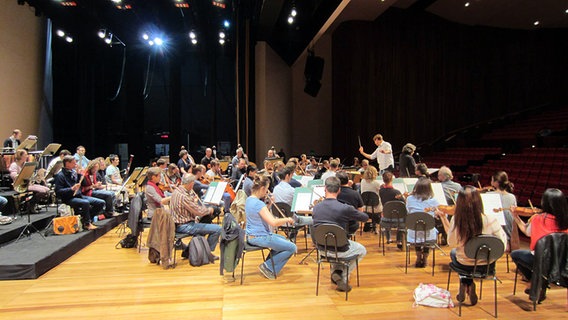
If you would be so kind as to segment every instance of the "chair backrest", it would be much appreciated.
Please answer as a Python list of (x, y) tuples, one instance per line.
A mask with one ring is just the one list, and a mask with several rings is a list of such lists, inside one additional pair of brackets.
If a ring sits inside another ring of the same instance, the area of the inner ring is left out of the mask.
[(362, 199), (365, 206), (375, 207), (380, 204), (378, 203), (380, 202), (378, 194), (374, 192), (370, 191), (366, 191), (361, 194)]
[[(531, 288), (540, 288), (544, 277), (548, 283), (553, 282), (559, 286), (568, 287), (568, 233), (559, 232), (546, 235), (537, 241), (535, 248), (535, 259), (533, 267), (533, 274), (542, 276), (538, 277), (533, 276), (531, 280)], [(537, 295), (531, 291), (531, 298)]]
[(337, 252), (338, 248), (344, 247), (349, 245), (347, 233), (344, 229), (337, 225), (333, 224), (322, 224), (313, 228), (313, 234), (312, 238), (318, 250), (324, 250), (324, 252), (333, 251)]
[[(274, 204), (280, 209), (280, 210), (284, 215), (286, 217), (293, 217), (293, 214), (290, 205), (284, 202), (278, 202)], [(277, 208), (273, 205), (272, 208), (273, 215), (278, 218), (281, 218), (280, 213), (279, 213)]]
[(396, 201), (390, 201), (383, 204), (383, 216), (384, 218), (393, 219), (401, 219), (406, 217), (407, 215), (407, 209), (405, 204), (403, 201), (399, 201), (395, 200)]
[(410, 230), (421, 231), (426, 231), (435, 228), (435, 221), (434, 217), (424, 212), (414, 212), (406, 216), (406, 228)]
[(469, 240), (465, 245), (464, 250), (465, 254), (468, 258), (475, 259), (475, 265), (483, 265), (490, 264), (494, 262), (501, 257), (504, 253), (505, 247), (502, 241), (498, 237), (491, 235), (479, 235)]

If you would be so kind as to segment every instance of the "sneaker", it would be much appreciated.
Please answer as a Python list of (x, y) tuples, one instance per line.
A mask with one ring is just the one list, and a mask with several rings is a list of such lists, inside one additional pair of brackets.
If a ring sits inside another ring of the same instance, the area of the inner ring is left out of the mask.
[(342, 292), (350, 292), (352, 289), (353, 288), (349, 285), (348, 285), (346, 281), (340, 281), (337, 283), (337, 287), (336, 290)]
[(398, 242), (397, 244), (397, 248), (400, 250), (404, 249), (403, 248), (403, 246), (402, 242)]
[(115, 216), (120, 216), (124, 213), (118, 212), (114, 212), (113, 211), (112, 216), (117, 217)]
[(335, 270), (337, 271), (333, 271), (331, 275), (331, 279), (332, 283), (337, 285), (342, 279), (342, 272), (339, 270)]
[(259, 269), (262, 275), (266, 278), (270, 280), (274, 280), (276, 279), (273, 273), (266, 267), (264, 263), (263, 263), (259, 265)]

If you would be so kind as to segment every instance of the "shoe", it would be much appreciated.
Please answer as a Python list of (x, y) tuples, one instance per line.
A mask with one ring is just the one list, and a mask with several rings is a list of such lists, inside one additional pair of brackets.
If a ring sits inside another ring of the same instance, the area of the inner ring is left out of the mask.
[(273, 273), (266, 267), (264, 263), (263, 263), (259, 265), (259, 269), (262, 275), (266, 278), (270, 280), (274, 280), (276, 279)]
[(472, 306), (476, 305), (478, 301), (478, 297), (476, 293), (475, 282), (472, 282), (472, 284), (468, 286), (468, 293), (470, 300)]
[(339, 270), (335, 270), (331, 275), (331, 279), (332, 283), (337, 285), (342, 279), (342, 272)]
[(456, 295), (456, 300), (461, 303), (463, 303), (465, 301), (465, 297), (466, 285), (460, 282), (459, 292), (457, 296)]
[(337, 287), (336, 290), (342, 292), (350, 292), (352, 289), (353, 288), (349, 285), (348, 285), (346, 281), (340, 281), (337, 283)]
[(216, 261), (220, 259), (220, 257), (216, 255), (213, 254), (213, 261)]
[(180, 240), (182, 239), (177, 239), (174, 245), (175, 249), (179, 250), (183, 250), (184, 248), (184, 243)]
[(402, 250), (403, 246), (402, 242), (398, 242), (397, 244), (397, 248), (400, 250)]
[(543, 302), (546, 298), (546, 294), (547, 288), (546, 286), (542, 288), (540, 294), (538, 301), (538, 304), (542, 303), (542, 300)]

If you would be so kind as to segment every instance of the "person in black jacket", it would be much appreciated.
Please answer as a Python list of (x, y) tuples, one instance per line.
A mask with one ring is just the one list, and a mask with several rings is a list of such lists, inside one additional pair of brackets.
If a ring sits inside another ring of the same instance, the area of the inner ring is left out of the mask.
[(416, 149), (414, 145), (408, 142), (402, 149), (402, 151), (399, 157), (399, 173), (400, 177), (411, 177), (415, 172), (416, 164), (413, 155)]
[(81, 175), (75, 171), (76, 161), (74, 157), (70, 155), (63, 157), (63, 169), (54, 178), (56, 196), (65, 203), (71, 206), (75, 212), (80, 214), (84, 229), (92, 230), (98, 228), (91, 223), (92, 217), (102, 212), (105, 205), (105, 201), (93, 197), (83, 196), (80, 189), (81, 187)]

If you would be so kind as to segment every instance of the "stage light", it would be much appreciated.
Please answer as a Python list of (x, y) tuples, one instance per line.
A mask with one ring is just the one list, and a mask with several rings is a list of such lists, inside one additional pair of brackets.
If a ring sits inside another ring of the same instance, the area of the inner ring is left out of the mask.
[(297, 12), (295, 8), (292, 8), (290, 15), (293, 17), (295, 17), (297, 14)]
[(465, 7), (469, 7), (470, 5), (469, 1), (468, 3), (467, 1), (464, 5)]
[(154, 42), (157, 46), (161, 46), (163, 44), (163, 40), (161, 38), (157, 37), (155, 39), (154, 37)]
[(72, 43), (73, 42), (73, 38), (69, 36), (66, 36), (65, 40), (69, 43)]
[(194, 31), (190, 31), (189, 34), (190, 39), (196, 39), (196, 35)]
[(100, 29), (97, 34), (98, 34), (99, 38), (103, 39), (104, 37), (105, 39), (106, 34), (106, 30), (104, 29)]
[(195, 45), (196, 45), (198, 41), (195, 39), (191, 39), (191, 43)]
[(119, 4), (123, 1), (121, 0), (111, 0), (112, 2), (116, 4)]
[(142, 37), (144, 40), (148, 40), (149, 38), (148, 34), (144, 33), (142, 36)]
[(63, 37), (65, 36), (65, 32), (63, 30), (59, 29), (56, 31), (56, 33), (59, 37)]
[(289, 16), (287, 20), (287, 21), (289, 24), (293, 24), (294, 22), (294, 18), (291, 16)]
[(110, 45), (112, 43), (112, 39), (113, 35), (112, 34), (108, 34), (110, 35), (104, 39), (104, 41), (105, 43)]
[(538, 20), (533, 23), (535, 26), (536, 26), (540, 24), (540, 23)]
[(226, 36), (224, 32), (222, 31), (220, 31), (219, 34), (219, 38), (224, 39)]
[(219, 43), (222, 45), (226, 44), (225, 43), (225, 40), (223, 39), (219, 39)]
[(228, 20), (224, 20), (223, 25), (225, 28), (229, 28), (230, 26), (230, 22)]
[(149, 39), (148, 43), (151, 47), (152, 46), (154, 45), (154, 41), (150, 40)]

